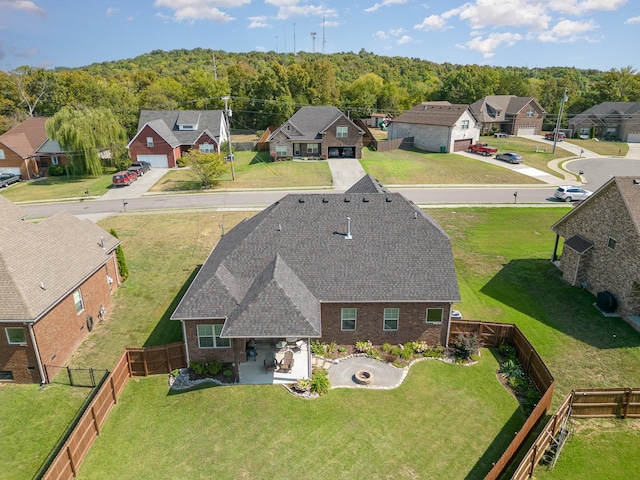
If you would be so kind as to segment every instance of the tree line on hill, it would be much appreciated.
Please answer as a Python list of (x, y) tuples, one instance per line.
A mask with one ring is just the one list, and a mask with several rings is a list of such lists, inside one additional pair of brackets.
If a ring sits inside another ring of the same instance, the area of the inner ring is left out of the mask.
[(234, 129), (261, 130), (270, 125), (279, 125), (303, 105), (333, 105), (354, 118), (364, 118), (375, 112), (397, 115), (424, 101), (439, 100), (469, 104), (485, 96), (506, 94), (535, 97), (548, 113), (547, 126), (553, 126), (566, 88), (569, 96), (564, 111), (566, 116), (571, 116), (603, 101), (640, 101), (640, 75), (630, 67), (605, 71), (558, 67), (538, 68), (440, 64), (416, 58), (379, 56), (366, 51), (329, 54), (300, 52), (296, 54), (268, 52), (234, 53), (198, 48), (192, 50), (154, 51), (134, 58), (100, 63), (77, 68), (60, 68), (49, 70), (25, 66), (9, 72), (0, 71), (0, 134), (30, 116), (52, 116), (66, 106), (81, 108), (104, 108), (110, 110), (130, 138), (135, 134), (140, 109), (224, 109), (223, 96), (230, 95)]

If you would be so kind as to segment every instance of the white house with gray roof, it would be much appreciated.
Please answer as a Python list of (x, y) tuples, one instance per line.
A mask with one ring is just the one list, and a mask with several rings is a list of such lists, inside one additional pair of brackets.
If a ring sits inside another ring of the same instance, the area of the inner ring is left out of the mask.
[(429, 215), (398, 193), (390, 193), (368, 175), (343, 194), (290, 194), (256, 215), (243, 221), (222, 237), (194, 279), (170, 319), (181, 321), (188, 360), (202, 361), (212, 356), (223, 362), (243, 363), (247, 358), (247, 346), (253, 343), (303, 340), (307, 345), (313, 339), (345, 345), (354, 345), (357, 341), (368, 340), (377, 345), (424, 341), (431, 345), (447, 343), (451, 307), (460, 297), (449, 237)]
[(229, 140), (229, 135), (222, 110), (141, 110), (137, 133), (127, 146), (131, 158), (135, 161), (147, 161), (155, 168), (171, 168), (177, 166), (177, 161), (186, 151), (196, 148), (205, 153), (219, 153), (221, 144)]
[(114, 252), (119, 243), (118, 239), (88, 220), (81, 220), (64, 211), (38, 223), (24, 222), (22, 210), (0, 195), (0, 271), (0, 382), (31, 383), (46, 383), (57, 368), (65, 366), (78, 346), (88, 337), (93, 327), (110, 309), (112, 293), (121, 282)]

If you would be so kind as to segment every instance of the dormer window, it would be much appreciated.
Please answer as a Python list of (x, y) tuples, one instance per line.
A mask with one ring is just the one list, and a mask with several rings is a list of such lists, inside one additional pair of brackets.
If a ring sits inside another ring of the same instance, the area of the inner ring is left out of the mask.
[(146, 144), (148, 148), (153, 148), (154, 146), (154, 141), (153, 137), (147, 137), (146, 140)]
[(179, 124), (178, 127), (180, 131), (195, 131), (197, 127), (197, 125), (193, 124)]

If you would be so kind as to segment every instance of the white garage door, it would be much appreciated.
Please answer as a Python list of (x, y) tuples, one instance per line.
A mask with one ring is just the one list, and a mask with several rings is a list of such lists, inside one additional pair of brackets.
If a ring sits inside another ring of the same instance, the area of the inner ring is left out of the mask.
[(17, 175), (21, 175), (21, 171), (19, 167), (4, 167), (0, 168), (0, 173), (9, 173)]
[(628, 135), (627, 142), (632, 143), (640, 143), (640, 133), (629, 133)]
[(524, 135), (535, 135), (536, 131), (536, 127), (534, 126), (528, 126), (526, 127), (520, 127), (519, 126), (517, 135), (519, 136)]
[(168, 159), (167, 155), (138, 155), (137, 157), (138, 161), (145, 161), (150, 163), (153, 168), (168, 168)]

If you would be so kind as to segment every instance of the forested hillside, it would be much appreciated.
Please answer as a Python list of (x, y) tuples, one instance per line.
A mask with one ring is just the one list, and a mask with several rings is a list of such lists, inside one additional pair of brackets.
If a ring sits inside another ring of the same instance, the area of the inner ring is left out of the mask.
[(301, 105), (334, 105), (354, 117), (365, 117), (373, 111), (398, 114), (425, 100), (447, 100), (454, 103), (471, 103), (486, 95), (509, 94), (536, 97), (548, 113), (550, 121), (556, 117), (564, 90), (569, 89), (565, 112), (569, 116), (602, 101), (640, 101), (640, 75), (629, 67), (605, 72), (562, 67), (536, 69), (469, 65), (438, 64), (415, 58), (377, 56), (362, 49), (359, 53), (320, 54), (300, 52), (296, 54), (266, 52), (232, 53), (198, 48), (193, 50), (153, 51), (135, 58), (95, 64), (80, 68), (48, 70), (24, 67), (11, 72), (0, 71), (0, 134), (29, 116), (51, 116), (66, 105), (110, 108), (130, 135), (135, 134), (139, 109), (219, 109), (223, 107), (222, 95), (233, 97), (229, 105), (233, 112), (233, 127), (237, 129), (262, 129), (271, 124), (279, 124)]

